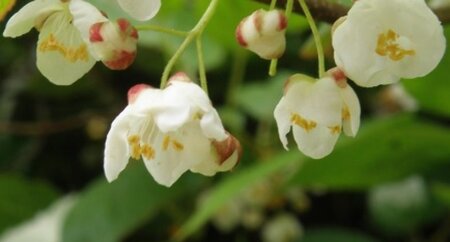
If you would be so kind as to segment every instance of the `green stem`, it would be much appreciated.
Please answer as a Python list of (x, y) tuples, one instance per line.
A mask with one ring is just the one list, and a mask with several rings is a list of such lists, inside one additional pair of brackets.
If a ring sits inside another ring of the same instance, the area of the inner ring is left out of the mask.
[(219, 0), (211, 0), (211, 1), (207, 9), (196, 25), (189, 33), (185, 39), (171, 58), (168, 62), (165, 68), (162, 76), (161, 81), (160, 87), (163, 88), (166, 86), (168, 78), (173, 67), (182, 54), (189, 45), (193, 40), (193, 39), (202, 34), (203, 31), (207, 25), (214, 13), (217, 7)]
[(276, 6), (277, 0), (271, 0), (271, 1), (270, 5), (269, 10), (273, 10)]
[(270, 63), (269, 72), (269, 76), (273, 76), (272, 77), (276, 75), (277, 71), (277, 69), (278, 59), (272, 59)]
[(189, 34), (188, 32), (176, 30), (154, 25), (138, 25), (134, 27), (139, 31), (152, 31), (164, 33), (178, 36), (185, 37)]
[(231, 69), (231, 73), (228, 84), (226, 99), (226, 104), (232, 106), (236, 104), (235, 100), (235, 96), (236, 90), (238, 90), (239, 89), (244, 78), (247, 64), (248, 56), (248, 52), (238, 48), (235, 52), (233, 58), (233, 60)]
[(319, 74), (319, 78), (323, 77), (325, 73), (325, 67), (324, 54), (323, 47), (321, 42), (320, 35), (314, 20), (310, 12), (308, 7), (305, 2), (305, 0), (299, 0), (299, 2), (312, 31), (317, 50), (318, 58)]
[(201, 36), (197, 36), (196, 40), (196, 44), (198, 63), (199, 73), (200, 79), (200, 83), (203, 90), (208, 94), (208, 88), (207, 83), (205, 66), (203, 56), (202, 44), (201, 40)]

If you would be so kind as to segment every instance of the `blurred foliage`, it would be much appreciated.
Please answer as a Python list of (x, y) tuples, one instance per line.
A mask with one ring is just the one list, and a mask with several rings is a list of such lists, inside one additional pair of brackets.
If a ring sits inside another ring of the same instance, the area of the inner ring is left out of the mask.
[[(283, 94), (284, 82), (289, 75), (299, 72), (316, 76), (315, 52), (308, 27), (303, 17), (294, 14), (289, 20), (287, 51), (280, 60), (277, 77), (271, 78), (267, 75), (269, 63), (241, 50), (235, 41), (234, 30), (241, 19), (257, 9), (268, 7), (254, 1), (222, 0), (203, 37), (203, 44), (211, 98), (218, 110), (227, 129), (240, 139), (244, 149), (242, 162), (231, 172), (209, 178), (187, 173), (170, 189), (157, 185), (141, 163), (131, 163), (118, 180), (110, 184), (104, 178), (102, 168), (105, 129), (126, 104), (126, 93), (129, 87), (142, 82), (157, 86), (164, 66), (183, 39), (162, 33), (140, 32), (140, 46), (136, 62), (125, 72), (112, 72), (99, 63), (87, 75), (70, 87), (56, 87), (42, 77), (35, 66), (36, 31), (16, 39), (0, 39), (0, 234), (29, 219), (66, 194), (77, 193), (78, 199), (65, 220), (62, 232), (63, 241), (109, 242), (120, 241), (166, 241), (174, 238), (192, 241), (261, 241), (261, 231), (238, 226), (230, 231), (223, 231), (209, 221), (225, 206), (260, 181), (268, 183), (276, 197), (260, 208), (265, 210), (264, 224), (278, 213), (292, 213), (303, 225), (305, 234), (296, 241), (309, 242), (407, 242), (427, 241), (445, 242), (450, 240), (450, 89), (449, 74), (450, 54), (448, 49), (441, 64), (428, 76), (402, 82), (407, 90), (419, 103), (417, 112), (406, 113), (383, 106), (391, 104), (382, 100), (383, 88), (364, 89), (356, 88), (363, 110), (361, 129), (356, 138), (341, 137), (333, 153), (322, 160), (314, 160), (304, 157), (290, 138), (290, 152), (282, 149), (272, 115), (275, 106)], [(193, 0), (163, 1), (159, 15), (147, 23), (188, 31), (202, 14), (209, 1)], [(196, 53), (193, 46), (186, 51), (173, 71), (183, 70), (195, 79), (197, 70)], [(126, 17), (115, 1), (91, 0), (111, 18)], [(291, 189), (302, 190), (297, 208), (293, 206), (286, 194)], [(329, 25), (322, 25), (324, 41), (330, 45)], [(16, 11), (27, 2), (18, 1), (12, 12)], [(0, 17), (5, 5), (9, 1), (0, 1)], [(334, 0), (350, 6), (352, 0)], [(450, 40), (450, 27), (445, 27), (446, 36)], [(206, 191), (210, 195), (199, 205)], [(326, 66), (333, 67), (332, 57)], [(0, 25), (3, 31), (5, 24), (4, 20)], [(392, 110), (383, 113), (380, 109)]]

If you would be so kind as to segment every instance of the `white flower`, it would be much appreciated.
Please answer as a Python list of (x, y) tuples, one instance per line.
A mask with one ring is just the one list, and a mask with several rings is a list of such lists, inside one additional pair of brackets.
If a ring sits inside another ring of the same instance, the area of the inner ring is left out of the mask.
[(354, 3), (345, 20), (335, 28), (333, 35), (333, 46), (335, 50), (335, 59), (337, 66), (343, 70), (347, 76), (361, 86), (368, 87), (397, 82), (401, 78), (413, 78), (426, 75), (438, 65), (445, 51), (446, 42), (443, 33), (443, 29), (438, 19), (428, 7), (424, 0), (359, 0)]
[(129, 158), (138, 159), (142, 158), (149, 172), (158, 183), (170, 187), (182, 174), (188, 170), (210, 176), (220, 171), (227, 171), (234, 167), (238, 161), (240, 153), (240, 147), (239, 142), (225, 131), (216, 110), (212, 106), (207, 94), (197, 85), (193, 83), (183, 74), (179, 74), (171, 78), (169, 87), (162, 90), (146, 87), (141, 85), (131, 89), (129, 93), (129, 104), (125, 109), (113, 122), (106, 141), (104, 166), (107, 179), (111, 182), (117, 178), (119, 174), (127, 165)]
[(40, 0), (36, 0), (27, 4), (8, 21), (3, 35), (6, 37), (15, 37), (20, 36), (28, 32), (34, 27), (39, 31), (39, 39), (37, 45), (37, 66), (40, 72), (49, 80), (53, 83), (59, 85), (69, 85), (76, 81), (92, 68), (95, 63), (95, 59), (90, 55), (88, 44), (82, 40), (79, 30), (72, 24), (73, 17), (69, 10), (69, 5), (78, 4), (82, 6), (83, 10), (90, 14), (85, 14), (82, 19), (76, 19), (73, 21), (99, 22), (106, 18), (98, 11), (91, 11), (91, 5), (82, 1)]
[(276, 10), (266, 11), (261, 9), (254, 12), (249, 16), (243, 19), (237, 27), (236, 32), (236, 38), (239, 44), (255, 53), (264, 59), (270, 59), (279, 58), (284, 52), (286, 43), (285, 36), (285, 32), (287, 25), (287, 20), (283, 12)]
[(278, 128), (279, 137), (286, 150), (288, 142), (286, 136), (292, 126), (293, 135), (299, 149), (306, 155), (316, 159), (321, 158), (331, 153), (343, 127), (345, 135), (355, 136), (359, 128), (360, 108), (358, 99), (352, 88), (346, 82), (345, 77), (341, 71), (337, 70), (331, 70), (330, 75), (317, 80), (307, 76), (299, 74), (294, 75), (289, 78), (284, 95), (276, 107), (274, 113)]
[(135, 19), (142, 21), (148, 20), (152, 18), (156, 15), (159, 10), (161, 5), (161, 1), (159, 0), (117, 0), (122, 9)]

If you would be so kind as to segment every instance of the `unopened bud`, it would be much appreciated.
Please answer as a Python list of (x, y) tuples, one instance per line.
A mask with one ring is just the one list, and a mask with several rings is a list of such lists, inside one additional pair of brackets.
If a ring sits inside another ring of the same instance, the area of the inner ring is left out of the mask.
[(186, 73), (182, 72), (178, 72), (176, 73), (170, 77), (168, 81), (168, 85), (170, 85), (172, 81), (176, 81), (187, 82), (189, 83), (192, 82), (188, 75)]
[(92, 49), (100, 60), (109, 68), (113, 70), (123, 70), (130, 66), (133, 62), (136, 56), (136, 48), (138, 36), (137, 30), (125, 19), (119, 19), (115, 22), (110, 21), (97, 23), (91, 26), (90, 31), (90, 40)]
[(266, 11), (261, 9), (254, 12), (249, 16), (243, 19), (237, 27), (236, 32), (236, 38), (239, 44), (255, 53), (264, 59), (275, 59), (281, 57), (285, 50), (286, 43), (285, 36), (285, 32), (287, 25), (287, 20), (283, 12), (276, 10)]

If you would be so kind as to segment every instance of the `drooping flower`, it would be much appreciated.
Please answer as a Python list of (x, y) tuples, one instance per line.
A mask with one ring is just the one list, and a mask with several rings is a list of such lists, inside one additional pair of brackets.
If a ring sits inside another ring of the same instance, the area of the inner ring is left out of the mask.
[(159, 0), (117, 0), (122, 9), (135, 19), (142, 21), (148, 20), (152, 18), (156, 15), (159, 10), (161, 5), (161, 1)]
[[(4, 37), (17, 37), (29, 32), (34, 26), (39, 32), (39, 39), (37, 45), (37, 66), (40, 72), (51, 82), (58, 85), (70, 85), (81, 77), (95, 65), (95, 60), (91, 55), (87, 45), (82, 39), (78, 30), (73, 26), (72, 22), (73, 18), (69, 10), (69, 5), (73, 1), (51, 0), (34, 0), (26, 5), (14, 15), (9, 20), (3, 33)], [(90, 11), (89, 18), (79, 21), (100, 21), (104, 19), (100, 12), (96, 13)]]
[(340, 70), (334, 69), (328, 72), (328, 75), (316, 81), (315, 79), (301, 74), (297, 74), (290, 77), (286, 85), (284, 95), (276, 107), (274, 113), (278, 128), (279, 137), (286, 150), (288, 142), (286, 136), (292, 128), (293, 135), (299, 150), (306, 155), (316, 159), (319, 159), (331, 153), (342, 129), (347, 136), (355, 136), (359, 128), (360, 108), (358, 99), (352, 88), (347, 83), (344, 75)]
[(368, 87), (397, 82), (401, 78), (413, 78), (426, 75), (438, 65), (445, 51), (446, 42), (440, 22), (433, 12), (429, 9), (424, 0), (360, 0), (355, 2), (344, 20), (340, 20), (333, 34), (333, 46), (335, 50), (335, 59), (337, 66), (343, 70), (347, 76), (360, 86)]
[(236, 32), (236, 38), (239, 44), (255, 53), (263, 59), (272, 59), (281, 57), (285, 50), (286, 41), (285, 38), (285, 32), (287, 25), (287, 20), (283, 12), (276, 10), (266, 11), (262, 9), (254, 11), (250, 16), (243, 19), (237, 27)]
[(239, 159), (240, 147), (239, 142), (225, 131), (216, 110), (212, 106), (207, 94), (197, 85), (191, 82), (185, 74), (179, 74), (170, 79), (169, 86), (162, 90), (142, 85), (137, 86), (129, 90), (129, 104), (113, 122), (106, 141), (104, 166), (107, 179), (111, 182), (116, 179), (121, 171), (125, 169), (130, 157), (134, 159), (142, 158), (148, 171), (158, 183), (170, 187), (182, 174), (188, 170), (210, 176), (218, 172), (229, 170), (235, 166)]

